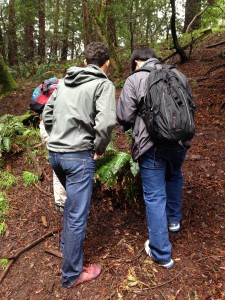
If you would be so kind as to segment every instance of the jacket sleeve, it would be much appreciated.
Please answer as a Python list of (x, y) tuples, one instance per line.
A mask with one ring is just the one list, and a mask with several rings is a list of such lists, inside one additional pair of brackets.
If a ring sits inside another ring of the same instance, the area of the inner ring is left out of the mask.
[(43, 112), (42, 116), (45, 128), (46, 131), (49, 136), (52, 130), (53, 122), (53, 114), (54, 104), (57, 94), (57, 87), (47, 102), (43, 111)]
[(117, 105), (116, 113), (117, 115), (117, 119), (122, 128), (123, 131), (129, 130), (135, 122), (136, 117), (137, 113), (137, 97), (134, 84), (130, 78), (128, 78), (125, 83), (123, 88), (119, 99)]
[(95, 152), (100, 155), (103, 154), (111, 138), (111, 134), (116, 123), (116, 112), (115, 93), (115, 89), (111, 81), (107, 80), (100, 84), (97, 90), (96, 95), (95, 110), (96, 108), (95, 123), (94, 128), (95, 132), (94, 147)]

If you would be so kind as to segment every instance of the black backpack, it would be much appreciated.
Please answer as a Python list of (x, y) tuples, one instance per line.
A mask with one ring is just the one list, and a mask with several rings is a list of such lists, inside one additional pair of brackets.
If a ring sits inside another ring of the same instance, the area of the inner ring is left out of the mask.
[(158, 69), (146, 66), (133, 72), (145, 71), (150, 72), (148, 77), (146, 86), (147, 92), (145, 97), (140, 101), (140, 115), (144, 121), (149, 134), (153, 141), (163, 144), (173, 144), (182, 141), (191, 140), (195, 134), (194, 116), (195, 108), (195, 104), (191, 96), (182, 80), (173, 70), (174, 67), (167, 65), (162, 65), (162, 69)]

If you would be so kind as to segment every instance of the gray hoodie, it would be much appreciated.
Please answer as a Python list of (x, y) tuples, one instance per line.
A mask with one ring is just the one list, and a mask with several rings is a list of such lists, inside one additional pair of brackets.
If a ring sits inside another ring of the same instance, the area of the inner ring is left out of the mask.
[(66, 76), (59, 84), (45, 106), (43, 113), (43, 119), (46, 131), (49, 134), (48, 149), (54, 152), (75, 152), (89, 150), (93, 150), (99, 155), (103, 154), (110, 140), (111, 134), (116, 122), (115, 88), (104, 72), (98, 67), (94, 65), (89, 65), (85, 68), (73, 67), (68, 70)]

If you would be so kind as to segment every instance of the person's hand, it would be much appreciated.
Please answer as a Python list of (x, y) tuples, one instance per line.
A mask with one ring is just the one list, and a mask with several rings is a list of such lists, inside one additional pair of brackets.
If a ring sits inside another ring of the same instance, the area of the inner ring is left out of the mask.
[(101, 158), (101, 155), (99, 155), (96, 153), (94, 153), (94, 158), (92, 159), (97, 160)]

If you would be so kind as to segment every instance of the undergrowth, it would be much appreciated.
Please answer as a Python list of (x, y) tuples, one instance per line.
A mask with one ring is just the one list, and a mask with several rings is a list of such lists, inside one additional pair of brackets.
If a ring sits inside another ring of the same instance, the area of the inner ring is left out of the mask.
[(4, 234), (6, 230), (6, 228), (7, 212), (9, 208), (9, 204), (6, 194), (4, 192), (0, 192), (0, 235)]
[(39, 176), (33, 173), (28, 171), (24, 171), (22, 176), (23, 178), (23, 182), (24, 180), (25, 185), (29, 186), (39, 181)]
[(16, 179), (14, 175), (9, 172), (5, 171), (0, 172), (0, 189), (5, 189), (9, 190), (12, 186), (16, 184)]

